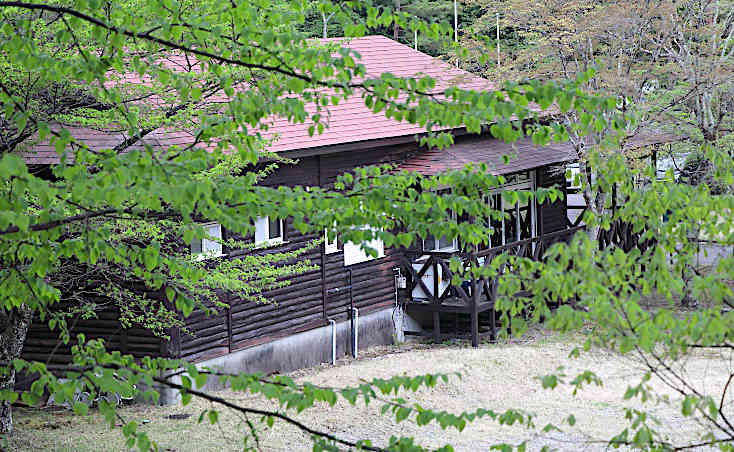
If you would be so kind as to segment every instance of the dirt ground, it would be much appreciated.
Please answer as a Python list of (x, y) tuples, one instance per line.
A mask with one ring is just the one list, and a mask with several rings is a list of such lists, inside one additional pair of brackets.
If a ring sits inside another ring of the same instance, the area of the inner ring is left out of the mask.
[[(353, 440), (370, 438), (379, 446), (392, 435), (413, 436), (424, 445), (437, 447), (449, 443), (458, 451), (488, 450), (491, 443), (529, 441), (529, 450), (537, 450), (546, 445), (561, 451), (606, 450), (606, 445), (594, 441), (610, 438), (625, 428), (624, 411), (631, 404), (622, 398), (628, 385), (638, 384), (641, 367), (629, 359), (600, 351), (582, 354), (581, 358), (568, 360), (568, 355), (579, 342), (577, 337), (538, 335), (508, 344), (488, 344), (476, 349), (464, 345), (435, 345), (415, 344), (373, 349), (356, 360), (344, 360), (335, 367), (325, 365), (295, 373), (298, 380), (335, 387), (359, 384), (362, 379), (431, 373), (460, 373), (462, 378), (455, 377), (433, 389), (402, 395), (428, 408), (460, 412), (482, 407), (499, 411), (509, 408), (519, 408), (536, 414), (537, 432), (516, 426), (502, 426), (486, 418), (471, 424), (462, 432), (442, 430), (437, 424), (419, 428), (412, 422), (393, 423), (388, 416), (379, 416), (379, 404), (352, 406), (342, 401), (333, 408), (321, 406), (296, 416), (315, 428)], [(220, 413), (221, 425), (197, 424), (199, 414), (210, 404), (197, 401), (185, 407), (131, 406), (121, 410), (122, 417), (138, 421), (164, 451), (218, 451), (243, 450), (242, 433), (248, 430), (241, 417)], [(67, 413), (32, 410), (16, 410), (16, 431), (7, 445), (9, 450), (88, 451), (125, 451), (119, 429), (110, 429), (95, 412), (83, 417), (73, 417)], [(734, 366), (730, 355), (700, 354), (680, 364), (701, 389), (713, 394), (720, 393)], [(652, 401), (648, 407), (658, 417), (660, 430), (667, 433), (671, 440), (695, 440), (696, 424), (683, 418), (674, 402), (678, 399), (657, 380), (654, 385), (673, 402), (672, 406)], [(535, 377), (552, 372), (562, 365), (569, 376), (580, 370), (593, 370), (605, 380), (602, 387), (592, 386), (573, 397), (568, 387), (545, 391)], [(310, 438), (291, 427), (277, 423), (272, 430), (261, 432), (261, 449), (268, 451), (311, 451)], [(571, 413), (577, 420), (576, 425), (550, 434), (537, 433), (548, 421), (557, 424)], [(249, 395), (221, 392), (223, 396), (253, 406), (263, 406), (263, 402)], [(725, 400), (724, 404), (734, 411), (734, 400)]]

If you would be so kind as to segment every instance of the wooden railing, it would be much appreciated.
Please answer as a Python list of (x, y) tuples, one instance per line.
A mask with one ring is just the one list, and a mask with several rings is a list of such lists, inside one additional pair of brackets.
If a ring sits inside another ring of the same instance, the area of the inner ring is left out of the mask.
[[(496, 257), (502, 255), (509, 255), (527, 258), (537, 261), (541, 259), (548, 248), (555, 243), (569, 240), (577, 232), (584, 229), (583, 225), (537, 237), (519, 241), (477, 252), (422, 252), (421, 255), (428, 256), (418, 269), (414, 268), (414, 264), (418, 256), (406, 256), (404, 265), (412, 277), (412, 281), (408, 288), (412, 294), (416, 288), (420, 288), (427, 297), (427, 301), (433, 304), (441, 304), (453, 296), (468, 304), (472, 303), (475, 294), (482, 293), (485, 299), (475, 301), (493, 301), (496, 297), (497, 281), (507, 269), (503, 263), (491, 282), (481, 278), (477, 281), (469, 277), (460, 284), (452, 286), (453, 274), (450, 267), (450, 259), (459, 258), (463, 267), (467, 268), (472, 264), (476, 267), (488, 268)], [(431, 269), (433, 274), (432, 287), (428, 286), (422, 279)], [(442, 281), (449, 281), (442, 290)]]
[(616, 246), (620, 248), (625, 252), (628, 252), (635, 248), (644, 251), (654, 245), (656, 241), (650, 240), (642, 240), (640, 232), (636, 232), (633, 225), (618, 219), (612, 223), (608, 230), (599, 230), (598, 237), (599, 249), (603, 250), (611, 246)]
[[(583, 230), (583, 225), (537, 237), (519, 241), (477, 252), (424, 252), (420, 254), (428, 258), (418, 268), (414, 268), (418, 255), (405, 255), (403, 263), (412, 279), (408, 288), (410, 295), (419, 287), (428, 298), (425, 302), (410, 305), (433, 313), (433, 333), (436, 340), (440, 339), (439, 312), (458, 312), (471, 314), (471, 336), (473, 346), (477, 346), (480, 335), (478, 329), (478, 317), (480, 312), (489, 311), (490, 317), (490, 335), (492, 339), (496, 338), (494, 305), (497, 295), (500, 277), (513, 269), (508, 268), (506, 261), (502, 262), (492, 277), (476, 277), (470, 274), (456, 282), (450, 264), (451, 259), (460, 259), (460, 268), (467, 269), (471, 267), (487, 269), (498, 256), (507, 255), (528, 258), (537, 261), (541, 260), (549, 247), (555, 243), (569, 241), (576, 232)], [(433, 277), (429, 288), (423, 277), (431, 270)]]

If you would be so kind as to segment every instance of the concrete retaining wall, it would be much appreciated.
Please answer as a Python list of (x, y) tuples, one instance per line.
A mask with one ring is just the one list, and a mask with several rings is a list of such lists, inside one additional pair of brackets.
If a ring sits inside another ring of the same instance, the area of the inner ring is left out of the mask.
[(714, 242), (701, 242), (697, 245), (699, 249), (695, 260), (694, 265), (699, 268), (711, 267), (716, 266), (721, 259), (731, 257), (734, 253), (734, 248), (730, 245), (725, 245)]
[[(227, 355), (198, 363), (199, 368), (208, 367), (224, 373), (285, 373), (331, 361), (332, 353), (332, 326), (323, 327), (311, 330), (234, 352)], [(395, 337), (401, 337), (402, 332), (396, 331), (393, 320), (395, 308), (391, 307), (364, 315), (359, 315), (358, 338), (358, 349), (364, 349), (372, 346), (392, 344)], [(352, 353), (351, 338), (351, 321), (347, 320), (337, 323), (337, 358)], [(174, 404), (179, 402), (176, 391), (161, 388), (160, 404)], [(223, 389), (217, 378), (210, 378), (204, 388), (209, 391)], [(174, 376), (173, 380), (180, 383), (180, 379)]]

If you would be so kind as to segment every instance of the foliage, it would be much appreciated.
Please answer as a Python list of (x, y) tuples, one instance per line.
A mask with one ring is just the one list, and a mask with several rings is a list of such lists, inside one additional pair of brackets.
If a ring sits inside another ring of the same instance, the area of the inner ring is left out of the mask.
[[(206, 235), (199, 220), (217, 221), (230, 231), (245, 236), (257, 217), (289, 218), (302, 232), (337, 228), (343, 239), (361, 243), (378, 235), (387, 246), (406, 245), (428, 234), (458, 237), (467, 245), (484, 242), (491, 232), (484, 222), (456, 222), (448, 211), (477, 218), (501, 215), (484, 204), (481, 194), (503, 182), (481, 166), (428, 177), (381, 167), (366, 168), (341, 176), (333, 190), (259, 186), (262, 174), (254, 169), (269, 142), (262, 132), (276, 115), (320, 134), (330, 107), (351, 96), (361, 96), (366, 106), (393, 119), (421, 125), (428, 132), (462, 125), (475, 134), (484, 126), (508, 142), (530, 133), (537, 144), (583, 136), (589, 130), (605, 134), (599, 145), (614, 144), (635, 120), (617, 100), (583, 93), (595, 71), (586, 68), (566, 82), (505, 83), (498, 92), (474, 92), (455, 87), (437, 90), (435, 80), (368, 74), (353, 51), (308, 40), (300, 28), (313, 7), (330, 13), (346, 35), (360, 35), (375, 27), (420, 28), (420, 34), (444, 43), (453, 39), (450, 26), (434, 26), (361, 2), (227, 2), (130, 2), (122, 4), (80, 0), (72, 4), (0, 2), (0, 37), (10, 70), (0, 82), (4, 134), (0, 175), (5, 182), (0, 198), (0, 304), (6, 313), (22, 308), (46, 315), (61, 297), (52, 279), (69, 259), (98, 273), (117, 265), (185, 315), (203, 300), (197, 287), (212, 284), (240, 291), (253, 280), (251, 295), (281, 280), (269, 268), (299, 255), (222, 264), (220, 276), (205, 281), (211, 265), (185, 258), (167, 240), (183, 245)], [(630, 427), (606, 442), (649, 450), (691, 448), (692, 444), (669, 444), (649, 423), (644, 404), (653, 397), (645, 382), (655, 376), (670, 382), (680, 396), (681, 414), (701, 421), (701, 443), (731, 451), (734, 434), (726, 407), (711, 394), (697, 391), (670, 366), (695, 347), (731, 348), (734, 317), (721, 309), (731, 305), (732, 258), (725, 259), (714, 272), (690, 277), (694, 295), (709, 300), (709, 306), (681, 317), (670, 307), (651, 312), (643, 309), (641, 297), (655, 290), (675, 301), (686, 290), (679, 276), (696, 251), (689, 235), (704, 234), (731, 246), (734, 240), (731, 216), (711, 216), (710, 211), (732, 212), (732, 194), (713, 194), (706, 185), (692, 186), (657, 180), (651, 169), (630, 168), (617, 154), (599, 154), (594, 148), (586, 157), (603, 176), (587, 182), (595, 192), (609, 193), (616, 184), (622, 207), (611, 212), (611, 198), (600, 198), (602, 209), (587, 215), (587, 225), (603, 230), (625, 223), (655, 245), (625, 252), (616, 247), (599, 250), (599, 244), (580, 233), (568, 244), (556, 244), (542, 262), (506, 255), (484, 268), (453, 266), (457, 274), (493, 277), (504, 267), (497, 307), (516, 332), (528, 321), (547, 323), (560, 331), (590, 326), (586, 348), (599, 345), (642, 360), (650, 372), (623, 396), (639, 404), (627, 413)], [(3, 354), (5, 387), (16, 370), (35, 372), (41, 376), (26, 393), (2, 390), (3, 401), (34, 403), (47, 390), (59, 401), (72, 400), (76, 392), (133, 394), (133, 385), (152, 400), (164, 386), (180, 392), (184, 403), (197, 396), (244, 414), (251, 429), (245, 448), (258, 449), (256, 423), (288, 422), (313, 436), (315, 450), (353, 449), (407, 451), (427, 450), (408, 438), (350, 440), (314, 430), (288, 414), (342, 398), (352, 403), (378, 403), (396, 420), (460, 429), (480, 417), (536, 428), (531, 414), (517, 409), (451, 413), (408, 404), (394, 395), (397, 388), (431, 387), (444, 376), (393, 377), (350, 388), (327, 388), (259, 375), (224, 375), (177, 360), (134, 359), (79, 337), (72, 366), (53, 370), (69, 377), (60, 381), (46, 365)], [(19, 156), (24, 142), (37, 134), (63, 157), (48, 178), (34, 173)], [(277, 411), (221, 399), (201, 389), (209, 378), (220, 378), (233, 389), (261, 395), (279, 404)], [(71, 132), (78, 123), (124, 131), (119, 145), (97, 150)], [(155, 149), (145, 139), (157, 129), (190, 132), (197, 138), (194, 147)], [(547, 388), (568, 384), (578, 391), (601, 380), (589, 369), (575, 376), (549, 375), (540, 380)], [(731, 185), (731, 156), (709, 147), (706, 157), (715, 163), (714, 177)], [(156, 445), (132, 422), (125, 421), (122, 430), (130, 446), (146, 451)], [(552, 107), (578, 120), (541, 126), (538, 110)], [(443, 147), (453, 142), (448, 132), (433, 132), (424, 142)], [(43, 100), (60, 92), (76, 100), (51, 109)], [(113, 428), (118, 417), (114, 406), (102, 400), (99, 407)], [(506, 195), (556, 199), (558, 190), (539, 190), (533, 193)], [(576, 422), (571, 412), (545, 431)], [(445, 186), (456, 188), (450, 196), (439, 196), (430, 190)], [(200, 420), (216, 424), (220, 413), (210, 410)], [(495, 448), (525, 450), (523, 444), (495, 444)], [(15, 74), (40, 74), (28, 84)], [(74, 403), (74, 410), (83, 414), (87, 405)], [(185, 64), (183, 71), (170, 63), (175, 60)]]

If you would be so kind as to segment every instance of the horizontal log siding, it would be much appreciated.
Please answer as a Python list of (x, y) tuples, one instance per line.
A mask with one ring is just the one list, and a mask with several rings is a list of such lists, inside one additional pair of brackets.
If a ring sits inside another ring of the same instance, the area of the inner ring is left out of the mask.
[(94, 339), (103, 339), (108, 349), (115, 350), (138, 357), (151, 356), (160, 356), (161, 352), (162, 339), (152, 334), (149, 330), (137, 327), (125, 329), (120, 323), (118, 311), (110, 307), (97, 312), (97, 318), (83, 319), (72, 319), (68, 321), (69, 326), (74, 326), (71, 330), (71, 341), (66, 345), (59, 340), (59, 329), (50, 330), (45, 322), (36, 317), (31, 323), (23, 349), (22, 358), (28, 360), (36, 360), (54, 364), (67, 364), (71, 362), (71, 347), (77, 344), (76, 335), (83, 333), (87, 340)]
[[(348, 282), (349, 269), (352, 273), (352, 287), (351, 294), (354, 300), (354, 305), (360, 310), (374, 306), (388, 304), (394, 301), (394, 279), (393, 268), (399, 265), (401, 250), (394, 248), (385, 248), (385, 257), (345, 267), (343, 264), (344, 260), (342, 251), (327, 255), (326, 266), (326, 272), (327, 290), (346, 287)], [(327, 294), (327, 314), (329, 318), (343, 319), (348, 317), (350, 306), (350, 291), (347, 289)]]
[[(231, 307), (231, 326), (229, 312), (222, 312), (208, 319), (203, 312), (197, 311), (185, 321), (190, 334), (181, 334), (181, 357), (194, 361), (203, 360), (300, 331), (328, 324), (327, 319), (344, 319), (348, 317), (350, 305), (349, 290), (344, 290), (337, 294), (328, 294), (324, 313), (321, 268), (291, 278), (288, 286), (265, 292), (268, 303), (259, 303), (231, 297), (222, 300)], [(363, 151), (302, 158), (296, 165), (282, 165), (275, 173), (264, 180), (263, 185), (315, 185), (328, 186), (334, 183), (338, 175), (360, 166), (400, 161), (416, 148), (415, 144), (371, 149)], [(385, 249), (385, 257), (350, 266), (353, 276), (353, 294), (355, 306), (364, 311), (394, 303), (393, 268), (399, 264), (399, 250)], [(347, 286), (348, 271), (344, 264), (344, 254), (340, 251), (325, 255), (325, 284), (328, 290)], [(287, 221), (287, 242), (273, 251), (290, 251), (304, 246), (311, 240), (321, 238), (321, 234), (301, 234)], [(321, 266), (321, 247), (317, 247), (300, 257)]]
[[(252, 344), (259, 343), (311, 328), (326, 325), (326, 318), (342, 319), (347, 318), (350, 305), (349, 290), (327, 296), (327, 311), (325, 316), (322, 297), (321, 270), (317, 269), (291, 278), (288, 286), (271, 290), (263, 293), (270, 303), (259, 303), (233, 297), (223, 299), (231, 308), (231, 333), (228, 314), (225, 310), (213, 316), (208, 316), (201, 310), (195, 311), (185, 322), (190, 334), (182, 334), (181, 344), (182, 357), (194, 361), (212, 358)], [(351, 266), (353, 277), (355, 306), (361, 310), (394, 302), (393, 274), (392, 270), (398, 263), (399, 256), (396, 250), (387, 248), (385, 257)], [(348, 271), (344, 264), (343, 252), (338, 252), (325, 255), (326, 290), (346, 286)], [(315, 235), (304, 235), (293, 229), (290, 222), (287, 222), (289, 242), (275, 250), (285, 251), (304, 246), (310, 241), (319, 237)], [(319, 265), (322, 250), (318, 247), (307, 252), (302, 258)]]
[[(205, 313), (198, 309), (185, 321), (188, 334), (182, 334), (181, 343), (182, 357), (192, 360), (201, 360), (227, 353), (235, 349), (237, 343), (257, 337), (261, 334), (272, 334), (287, 325), (297, 326), (312, 319), (307, 306), (316, 303), (321, 304), (319, 270), (314, 270), (297, 276), (283, 279), (292, 281), (290, 285), (262, 293), (270, 303), (260, 303), (235, 297), (224, 297), (220, 300), (229, 305), (229, 309), (222, 309), (214, 316), (207, 318)], [(287, 235), (287, 242), (281, 246), (255, 252), (260, 253), (292, 251), (305, 246), (311, 241), (318, 238), (315, 234), (304, 235), (293, 228), (291, 221), (286, 221)], [(313, 264), (319, 264), (321, 250), (317, 247), (302, 255), (298, 260), (308, 260)]]

